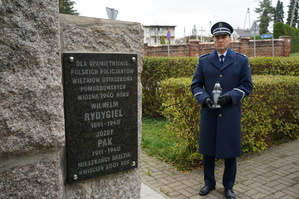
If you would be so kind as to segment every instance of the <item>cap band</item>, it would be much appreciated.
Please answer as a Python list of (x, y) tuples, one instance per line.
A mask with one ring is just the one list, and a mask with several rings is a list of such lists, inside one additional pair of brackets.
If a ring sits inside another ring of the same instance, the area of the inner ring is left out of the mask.
[(225, 34), (229, 34), (230, 36), (231, 32), (228, 28), (222, 27), (221, 28), (217, 28), (213, 30), (213, 35)]

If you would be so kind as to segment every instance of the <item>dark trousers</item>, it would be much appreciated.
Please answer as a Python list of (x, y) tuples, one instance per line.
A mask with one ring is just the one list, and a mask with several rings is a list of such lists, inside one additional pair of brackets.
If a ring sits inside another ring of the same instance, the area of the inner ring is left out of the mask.
[[(223, 185), (225, 189), (232, 189), (234, 185), (236, 176), (237, 166), (236, 161), (236, 157), (234, 157), (232, 158), (224, 159), (225, 163), (225, 167), (222, 180)], [(215, 165), (215, 157), (213, 156), (205, 156), (205, 154), (203, 159), (204, 165), (204, 181), (206, 186), (210, 186), (214, 187), (216, 186), (216, 182), (214, 173)]]

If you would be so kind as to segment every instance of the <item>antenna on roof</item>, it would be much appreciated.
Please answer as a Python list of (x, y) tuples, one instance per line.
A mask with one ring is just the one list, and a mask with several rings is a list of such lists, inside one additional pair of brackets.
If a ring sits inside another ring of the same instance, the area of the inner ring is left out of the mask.
[(247, 8), (246, 16), (245, 17), (244, 28), (243, 28), (245, 31), (246, 27), (245, 29), (247, 18), (248, 15), (249, 24), (248, 22), (248, 29), (250, 29), (250, 24), (251, 26), (250, 21), (250, 10), (251, 9)]

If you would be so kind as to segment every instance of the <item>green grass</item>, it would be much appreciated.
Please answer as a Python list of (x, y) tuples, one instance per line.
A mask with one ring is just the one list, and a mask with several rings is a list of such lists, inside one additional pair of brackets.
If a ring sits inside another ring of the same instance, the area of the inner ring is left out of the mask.
[(166, 128), (167, 120), (165, 119), (155, 119), (143, 118), (142, 131), (142, 149), (152, 156), (156, 156), (157, 158), (161, 160), (163, 159), (164, 161), (170, 158), (171, 155), (169, 154), (170, 148), (174, 145), (175, 141), (168, 137), (167, 134)]
[(299, 57), (299, 52), (295, 53), (291, 53), (290, 56), (291, 57)]
[(199, 166), (200, 162), (192, 163), (187, 158), (188, 154), (186, 153), (186, 149), (182, 146), (178, 146), (178, 142), (181, 142), (174, 137), (172, 133), (168, 132), (166, 126), (168, 122), (166, 119), (157, 119), (143, 118), (142, 121), (143, 122), (142, 127), (142, 141), (141, 146), (143, 151), (145, 151), (148, 155), (153, 156), (159, 160), (171, 164), (179, 170), (186, 171)]

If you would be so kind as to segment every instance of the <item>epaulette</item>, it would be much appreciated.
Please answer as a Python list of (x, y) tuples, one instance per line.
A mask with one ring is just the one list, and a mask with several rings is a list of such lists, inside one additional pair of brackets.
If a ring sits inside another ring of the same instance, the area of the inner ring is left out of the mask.
[(200, 56), (200, 58), (202, 58), (211, 54), (211, 52), (207, 53), (206, 53)]
[(240, 55), (246, 58), (248, 57), (244, 54), (237, 52), (235, 53), (239, 55)]

